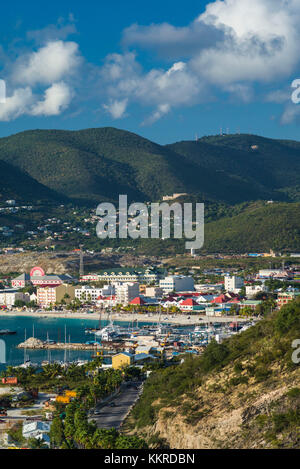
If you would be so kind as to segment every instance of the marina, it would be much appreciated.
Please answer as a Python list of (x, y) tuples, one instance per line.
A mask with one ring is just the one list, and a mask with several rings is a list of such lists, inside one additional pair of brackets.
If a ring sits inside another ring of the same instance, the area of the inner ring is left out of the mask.
[(19, 366), (31, 363), (39, 364), (53, 362), (73, 362), (88, 361), (96, 357), (101, 357), (105, 365), (111, 363), (111, 357), (115, 354), (121, 352), (152, 354), (157, 357), (162, 354), (167, 358), (183, 353), (201, 354), (206, 346), (214, 339), (219, 342), (253, 325), (251, 321), (242, 324), (235, 322), (228, 323), (218, 322), (203, 322), (199, 325), (184, 326), (180, 325), (153, 323), (145, 323), (141, 321), (121, 322), (113, 321), (108, 314), (107, 319), (90, 320), (43, 317), (32, 318), (28, 317), (0, 317), (0, 323), (3, 331), (13, 331), (14, 333), (5, 335), (6, 351), (6, 364), (0, 364), (1, 369), (6, 365)]

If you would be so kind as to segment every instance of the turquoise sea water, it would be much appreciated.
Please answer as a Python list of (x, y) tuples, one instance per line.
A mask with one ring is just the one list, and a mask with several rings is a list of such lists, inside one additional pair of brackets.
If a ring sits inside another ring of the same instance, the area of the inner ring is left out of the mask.
[[(34, 328), (34, 337), (43, 340), (47, 340), (47, 332), (50, 340), (64, 342), (65, 338), (65, 328), (66, 330), (67, 342), (84, 343), (87, 341), (94, 340), (94, 336), (90, 334), (85, 334), (85, 328), (90, 327), (99, 327), (99, 321), (92, 319), (74, 319), (43, 317), (24, 317), (16, 316), (14, 317), (0, 316), (0, 329), (5, 329), (16, 330), (18, 334), (12, 335), (0, 336), (0, 340), (4, 340), (6, 347), (6, 364), (0, 364), (0, 369), (4, 369), (6, 365), (10, 365), (15, 366), (24, 363), (24, 350), (16, 348), (19, 343), (24, 342), (26, 329), (26, 338), (32, 337)], [(44, 360), (49, 360), (49, 352), (46, 350), (28, 350), (26, 352), (28, 358), (34, 363), (40, 363)], [(79, 359), (90, 359), (93, 351), (70, 350), (66, 352), (68, 361), (73, 361)], [(51, 350), (51, 361), (57, 360), (64, 361), (64, 350)], [(120, 323), (114, 322), (128, 328), (132, 325), (128, 323)], [(101, 321), (101, 328), (106, 325), (108, 321)]]

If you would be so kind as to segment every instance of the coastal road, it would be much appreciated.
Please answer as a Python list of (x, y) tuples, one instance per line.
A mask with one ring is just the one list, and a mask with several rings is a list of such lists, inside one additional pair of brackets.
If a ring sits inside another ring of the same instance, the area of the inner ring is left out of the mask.
[(104, 406), (98, 409), (97, 410), (98, 415), (90, 415), (89, 421), (95, 420), (98, 428), (108, 429), (113, 428), (119, 429), (131, 407), (138, 399), (142, 389), (142, 385), (139, 383), (130, 386), (124, 387), (121, 391), (121, 393), (116, 396), (108, 403)]

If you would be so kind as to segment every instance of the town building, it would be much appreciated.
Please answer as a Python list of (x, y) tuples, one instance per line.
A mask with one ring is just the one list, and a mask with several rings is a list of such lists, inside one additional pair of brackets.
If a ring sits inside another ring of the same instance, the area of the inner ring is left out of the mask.
[(169, 201), (174, 200), (178, 198), (183, 197), (189, 195), (186, 193), (173, 193), (173, 195), (167, 195), (163, 196), (163, 201)]
[(284, 292), (278, 292), (277, 299), (277, 304), (279, 308), (292, 301), (293, 301), (300, 296), (300, 291), (295, 289), (291, 289)]
[(32, 438), (38, 439), (43, 441), (48, 446), (50, 446), (50, 439), (49, 434), (51, 426), (51, 424), (47, 422), (39, 421), (35, 421), (33, 422), (25, 423), (23, 424), (22, 433), (23, 437), (27, 439)]
[(221, 285), (221, 283), (219, 284), (195, 284), (195, 290), (198, 292), (204, 293), (208, 292), (212, 292), (216, 291), (221, 292), (223, 289), (223, 282)]
[(100, 281), (99, 278), (99, 274), (95, 274), (97, 273), (93, 274), (89, 274), (81, 276), (80, 281), (81, 283), (85, 283), (96, 282)]
[(0, 290), (0, 305), (4, 305), (8, 307), (11, 307), (15, 305), (16, 301), (22, 301), (26, 303), (30, 302), (30, 298), (29, 294), (25, 294), (16, 290), (12, 289), (3, 289), (5, 290)]
[(180, 308), (182, 312), (199, 312), (204, 310), (205, 308), (198, 303), (192, 298), (188, 298), (184, 300), (182, 300), (179, 304), (179, 308)]
[(289, 275), (287, 271), (280, 269), (261, 269), (263, 270), (259, 270), (258, 277), (259, 278), (264, 279), (268, 279), (272, 278), (277, 279), (285, 279), (289, 278)]
[(68, 303), (75, 299), (75, 287), (67, 284), (63, 284), (55, 287), (45, 287), (37, 289), (37, 303), (40, 307), (44, 308), (52, 306), (59, 303), (63, 300)]
[(165, 295), (171, 292), (189, 291), (193, 291), (194, 289), (194, 280), (192, 277), (188, 276), (173, 275), (171, 276), (165, 277), (164, 279), (160, 280), (159, 285)]
[(251, 310), (255, 310), (256, 307), (262, 303), (262, 301), (258, 300), (252, 300), (248, 299), (250, 300), (243, 300), (239, 302), (239, 308), (243, 308), (247, 307), (253, 309)]
[(163, 290), (162, 288), (157, 286), (152, 286), (154, 287), (146, 287), (145, 292), (145, 296), (149, 297), (160, 298), (163, 296)]
[(258, 293), (262, 293), (268, 292), (268, 288), (263, 284), (264, 285), (253, 285), (247, 286), (245, 287), (246, 293), (246, 297), (250, 299), (253, 299)]
[(68, 274), (64, 275), (46, 275), (44, 271), (41, 267), (34, 267), (29, 274), (23, 274), (13, 279), (11, 283), (12, 287), (17, 288), (23, 288), (27, 285), (31, 284), (38, 287), (47, 287), (45, 286), (54, 287), (60, 285), (64, 283), (70, 283), (75, 280)]
[(125, 306), (127, 306), (130, 302), (132, 300), (139, 296), (139, 284), (137, 283), (131, 282), (129, 282), (125, 283), (114, 283), (116, 295), (116, 303)]
[(76, 298), (82, 302), (87, 301), (96, 302), (100, 296), (101, 297), (110, 296), (115, 294), (115, 289), (114, 285), (107, 285), (102, 288), (97, 288), (90, 286), (82, 286), (79, 288), (75, 288), (75, 298)]
[(239, 301), (239, 297), (233, 292), (228, 292), (224, 294), (222, 294), (214, 298), (211, 302), (211, 304), (219, 304), (219, 305), (231, 302), (238, 303)]
[(146, 362), (155, 360), (157, 358), (149, 353), (145, 353), (145, 352), (133, 354), (126, 352), (122, 352), (112, 356), (112, 368), (117, 369), (121, 369), (128, 366), (134, 365), (141, 365)]
[(31, 284), (30, 275), (25, 273), (22, 274), (11, 281), (11, 287), (21, 289)]
[(148, 284), (157, 284), (160, 278), (162, 278), (165, 272), (164, 270), (152, 268), (153, 267), (143, 268), (123, 268), (115, 267), (117, 268), (102, 270), (97, 274), (93, 274), (85, 275), (80, 278), (80, 282), (96, 282), (105, 281), (106, 283), (123, 282), (135, 282)]
[(240, 289), (244, 286), (244, 280), (242, 277), (236, 276), (230, 276), (226, 275), (224, 278), (224, 288), (226, 292), (228, 292), (239, 293)]
[(122, 352), (112, 356), (112, 368), (117, 369), (132, 365), (134, 362), (134, 355), (126, 352)]
[(105, 309), (113, 307), (117, 305), (116, 299), (116, 295), (105, 296), (101, 296), (101, 294), (97, 299), (96, 305), (101, 308), (105, 308)]

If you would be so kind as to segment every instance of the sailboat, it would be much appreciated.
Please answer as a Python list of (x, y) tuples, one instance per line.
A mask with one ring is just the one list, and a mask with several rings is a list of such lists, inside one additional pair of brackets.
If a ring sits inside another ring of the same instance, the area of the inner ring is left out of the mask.
[(19, 366), (22, 368), (27, 368), (31, 366), (32, 366), (32, 364), (28, 355), (27, 354), (26, 339), (27, 341), (27, 332), (25, 328), (24, 335), (24, 341), (25, 345), (24, 350), (24, 357), (23, 364)]
[(108, 325), (101, 329), (95, 332), (95, 336), (99, 337), (104, 341), (111, 341), (119, 336), (122, 332), (120, 326), (115, 326), (113, 322), (113, 320), (111, 316), (111, 310), (109, 310), (108, 315)]

